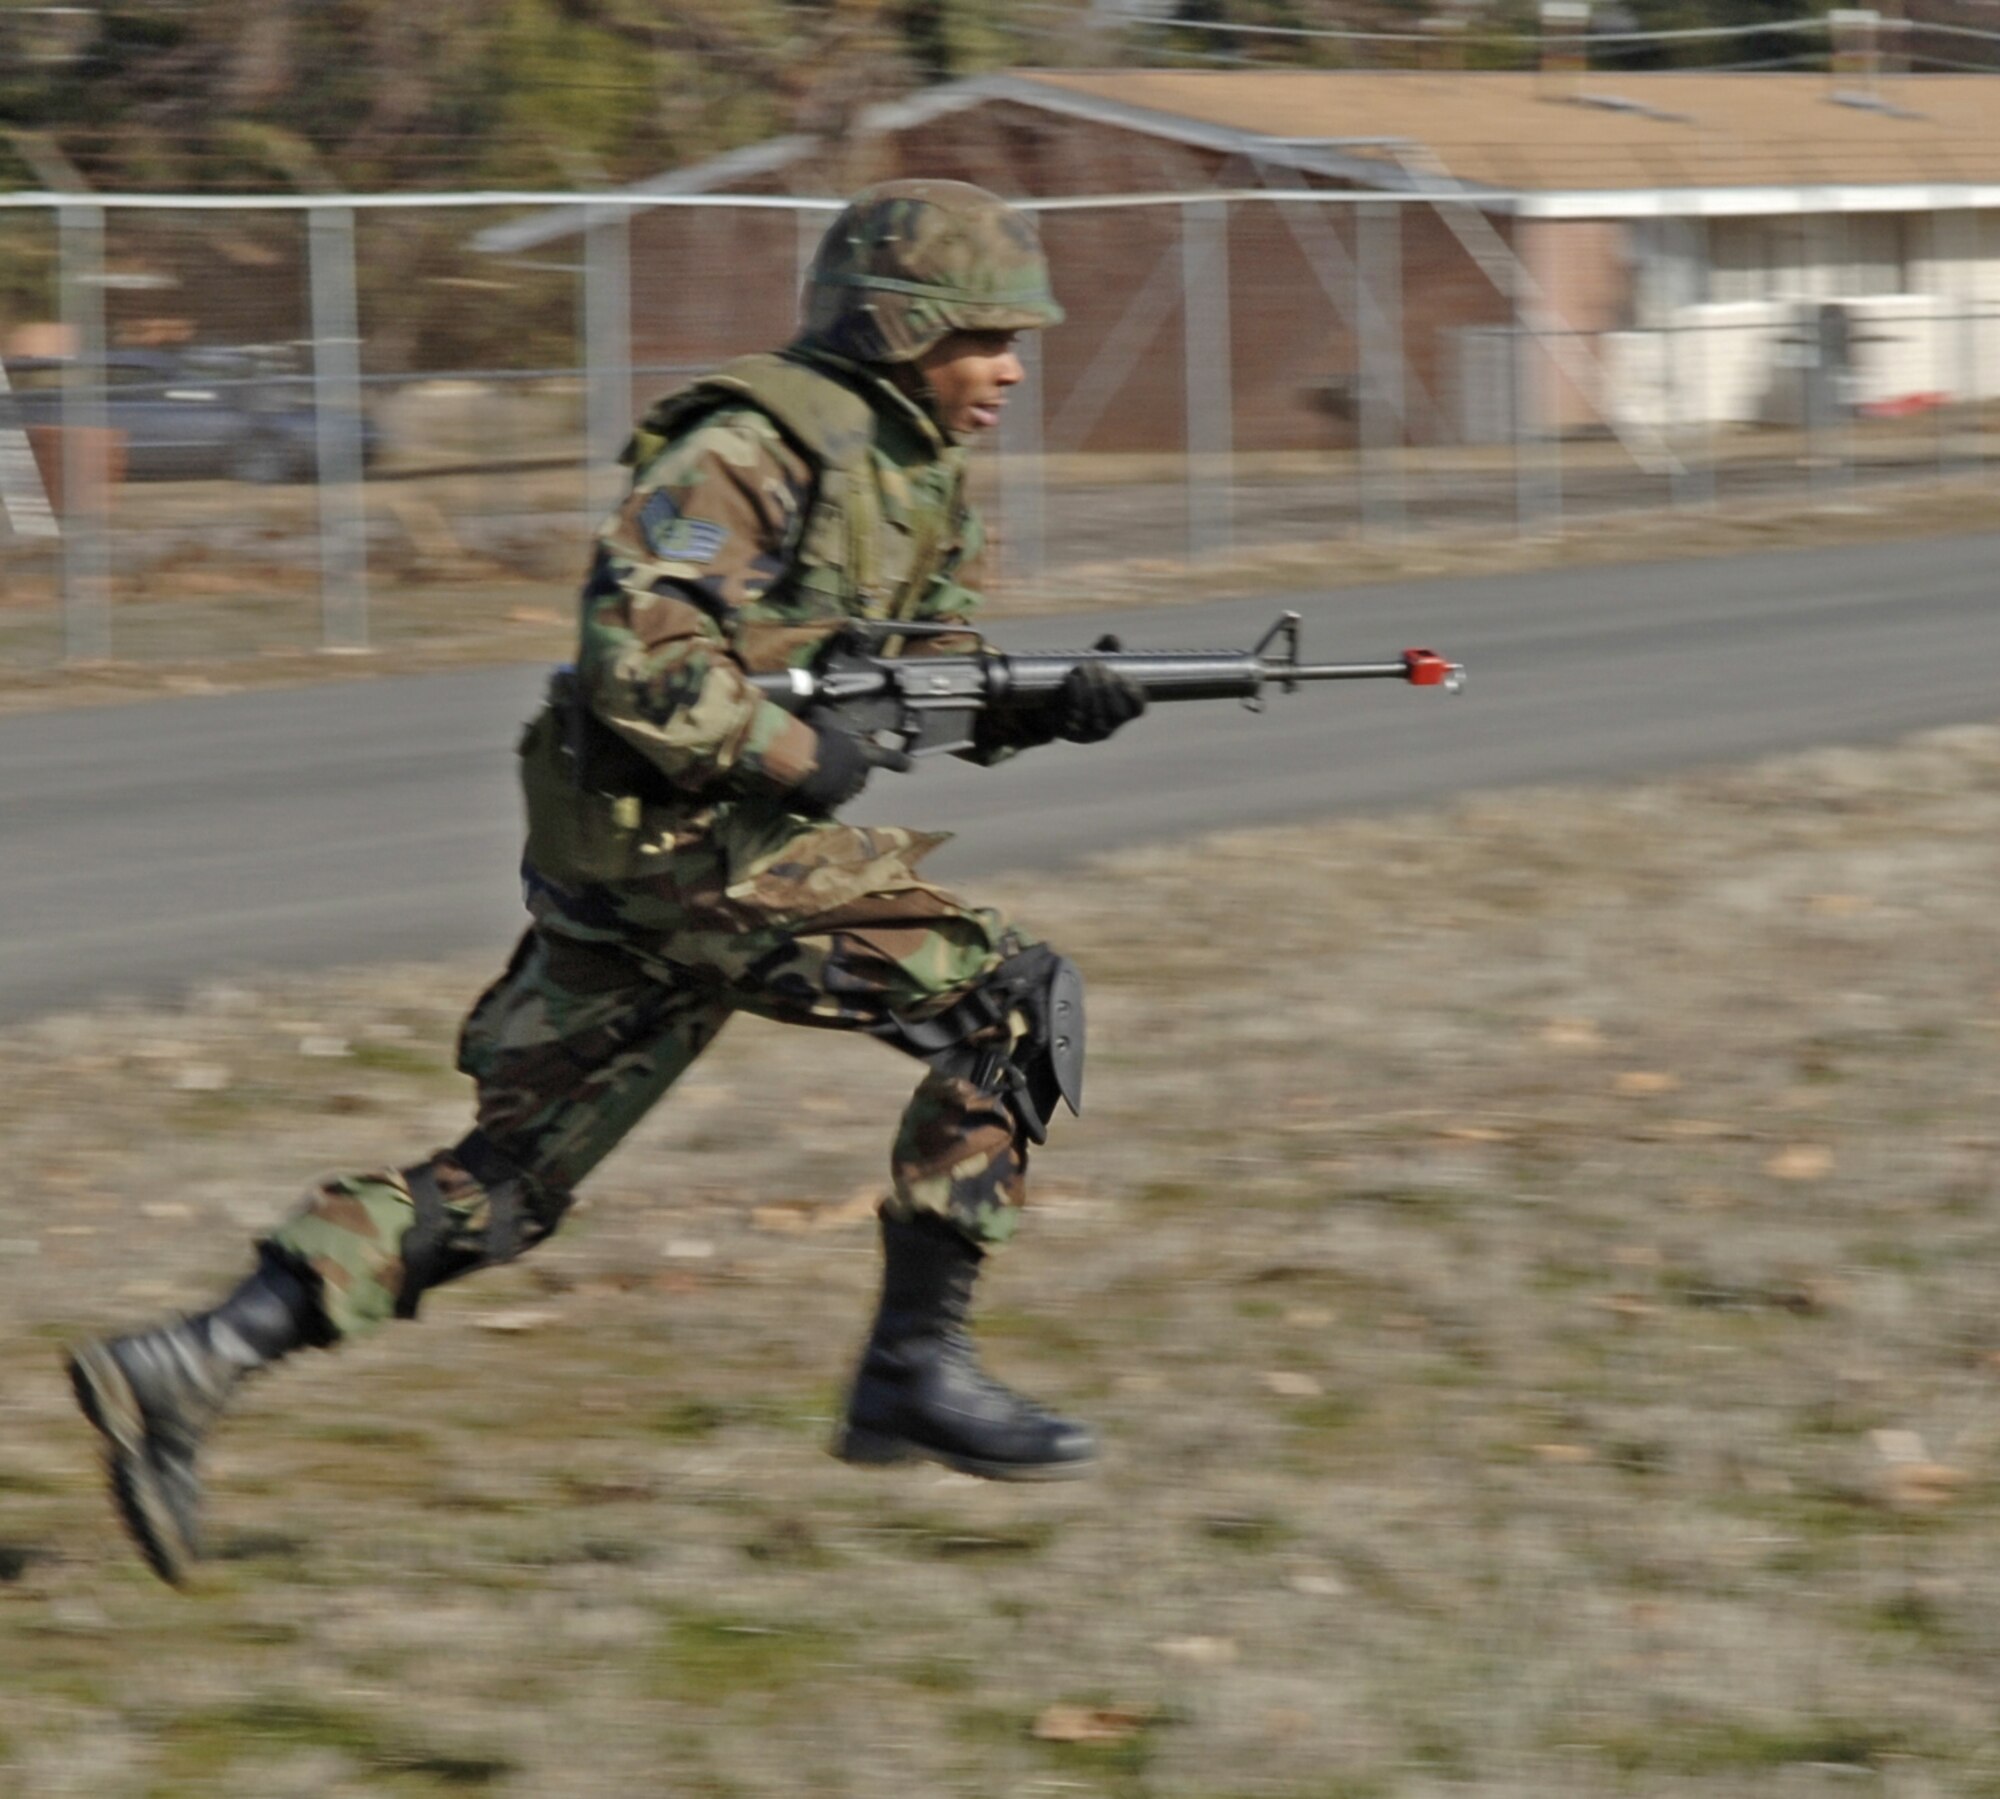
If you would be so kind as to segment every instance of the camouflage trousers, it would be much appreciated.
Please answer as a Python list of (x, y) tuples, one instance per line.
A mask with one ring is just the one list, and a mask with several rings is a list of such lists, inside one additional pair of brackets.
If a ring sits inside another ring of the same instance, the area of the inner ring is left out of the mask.
[[(921, 881), (861, 897), (793, 928), (681, 930), (660, 941), (597, 928), (544, 903), (501, 978), (477, 1001), (462, 1030), (457, 1065), (477, 1083), (477, 1134), (526, 1177), (527, 1203), (514, 1224), (515, 1247), (528, 1248), (558, 1228), (571, 1191), (692, 1065), (735, 1011), (831, 1030), (863, 1031), (888, 1017), (925, 1018), (946, 1010), (1009, 956), (1030, 945), (1000, 916)], [(443, 1201), (449, 1226), (443, 1265), (463, 1269), (480, 1264), (493, 1200), (461, 1145), (412, 1170), (385, 1170), (324, 1181), (267, 1241), (282, 1257), (317, 1274), (328, 1324), (342, 1337), (363, 1333), (395, 1315), (407, 1283), (403, 1251), (417, 1215), (410, 1181), (427, 1171)], [(978, 1243), (994, 1245), (1011, 1236), (1025, 1195), (1026, 1144), (999, 1099), (970, 1082), (931, 1071), (919, 1082), (895, 1136), (885, 1216), (941, 1215)]]

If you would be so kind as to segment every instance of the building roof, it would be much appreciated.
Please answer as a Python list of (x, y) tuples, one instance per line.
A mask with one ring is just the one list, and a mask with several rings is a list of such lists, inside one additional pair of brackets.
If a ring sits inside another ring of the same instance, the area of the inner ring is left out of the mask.
[(1481, 72), (1118, 70), (1035, 72), (1020, 82), (1088, 103), (1093, 101), (1302, 146), (1316, 138), (1344, 144), (1349, 156), (1401, 161), (1391, 150), (1369, 151), (1364, 140), (1396, 140), (1421, 148), (1430, 167), (1474, 187), (1529, 192), (1980, 182), (2000, 181), (2000, 74), (1950, 74), (1883, 77), (1868, 92), (1824, 74), (1671, 72), (1553, 74)]
[[(857, 127), (864, 134), (893, 134), (972, 107), (1007, 102), (1243, 157), (1246, 185), (1284, 173), (1373, 187), (1520, 196), (1519, 211), (1587, 217), (1648, 210), (1647, 195), (1701, 197), (1700, 211), (1782, 210), (1800, 190), (1840, 188), (1846, 209), (1929, 204), (1916, 190), (1950, 186), (1996, 189), (1958, 202), (2000, 206), (2000, 73), (1899, 75), (1863, 85), (1817, 73), (1375, 71), (1125, 69), (1098, 71), (1018, 71), (943, 84), (863, 113)], [(815, 180), (823, 145), (797, 134), (769, 140), (615, 191), (621, 198), (719, 196), (746, 182)], [(589, 214), (568, 206), (480, 233), (478, 249), (514, 253), (576, 232)]]

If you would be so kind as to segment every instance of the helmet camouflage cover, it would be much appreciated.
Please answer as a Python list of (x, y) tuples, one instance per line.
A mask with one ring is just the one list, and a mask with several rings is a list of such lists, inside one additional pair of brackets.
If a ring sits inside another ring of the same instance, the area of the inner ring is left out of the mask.
[(805, 285), (804, 336), (858, 362), (903, 362), (921, 355), (953, 330), (1020, 330), (1054, 325), (1064, 316), (1050, 289), (1047, 266), (1033, 218), (980, 187), (954, 180), (909, 179), (886, 182), (863, 191), (838, 215), (816, 251)]

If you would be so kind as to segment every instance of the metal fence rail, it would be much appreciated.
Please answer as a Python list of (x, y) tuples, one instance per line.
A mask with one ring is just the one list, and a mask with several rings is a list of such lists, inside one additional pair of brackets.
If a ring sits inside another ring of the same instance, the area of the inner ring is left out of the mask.
[[(1657, 195), (1608, 219), (1515, 196), (1433, 186), (1415, 169), (1403, 193), (1265, 189), (1034, 201), (1071, 322), (1024, 347), (1029, 371), (977, 476), (995, 547), (989, 586), (1058, 592), (1083, 569), (1124, 561), (1216, 563), (1267, 548), (1468, 531), (1541, 534), (1609, 513), (1752, 500), (1831, 505), (1864, 483), (1984, 476), (2000, 379), (2000, 204), (1984, 190), (1937, 188), (1885, 226), (1881, 196), (1802, 188), (1765, 200), (1785, 229), (1783, 263), (1746, 263), (1744, 230)], [(27, 274), (0, 295), (0, 664), (223, 658), (310, 647), (346, 651), (502, 635), (506, 621), (561, 612), (591, 524), (617, 494), (616, 455), (638, 410), (690, 372), (788, 335), (802, 266), (837, 200), (707, 195), (491, 193), (341, 197), (0, 195), (0, 253)], [(411, 328), (412, 296), (465, 290), (479, 307), (557, 322), (504, 358), (450, 367)]]

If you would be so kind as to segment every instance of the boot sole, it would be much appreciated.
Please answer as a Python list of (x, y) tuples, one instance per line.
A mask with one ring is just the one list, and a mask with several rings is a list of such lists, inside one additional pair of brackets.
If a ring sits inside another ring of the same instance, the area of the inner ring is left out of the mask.
[(76, 1399), (86, 1419), (104, 1440), (111, 1493), (120, 1518), (150, 1568), (171, 1586), (183, 1586), (192, 1556), (160, 1486), (150, 1458), (144, 1416), (122, 1368), (102, 1345), (90, 1344), (69, 1353), (64, 1359)]
[(834, 1457), (855, 1466), (886, 1467), (929, 1461), (978, 1478), (1027, 1484), (1083, 1478), (1095, 1471), (1096, 1458), (1034, 1464), (997, 1462), (923, 1445), (906, 1438), (846, 1426), (831, 1446)]

